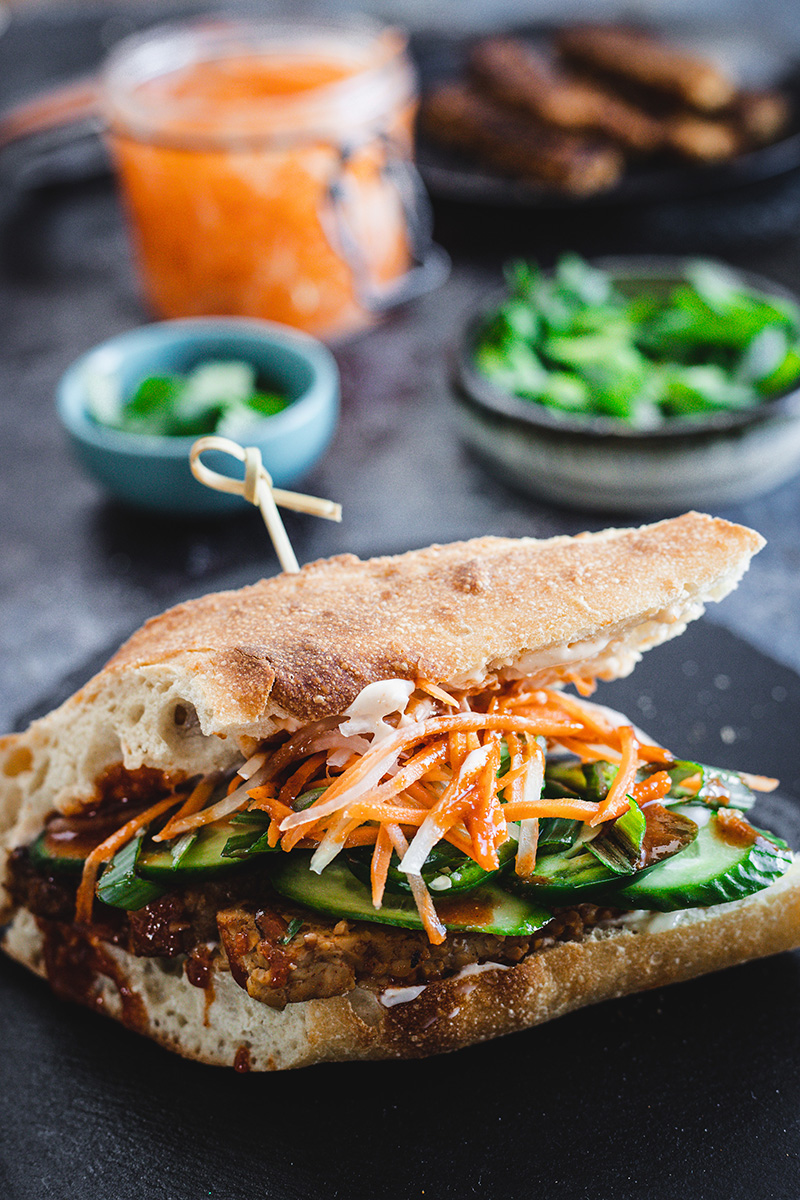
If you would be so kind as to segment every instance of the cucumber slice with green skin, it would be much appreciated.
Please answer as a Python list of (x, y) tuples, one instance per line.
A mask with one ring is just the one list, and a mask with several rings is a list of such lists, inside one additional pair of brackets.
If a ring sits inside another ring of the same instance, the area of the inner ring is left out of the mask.
[[(749, 810), (755, 802), (755, 793), (744, 781), (738, 772), (684, 760), (678, 760), (668, 770), (672, 783), (669, 795), (661, 803), (669, 804), (699, 801), (712, 808), (729, 807), (742, 811)], [(684, 786), (684, 781), (699, 774), (702, 780), (700, 789), (688, 791)]]
[(650, 805), (641, 811), (634, 803), (627, 813), (609, 825), (602, 826), (589, 837), (583, 836), (568, 850), (538, 857), (533, 876), (519, 877), (509, 871), (504, 882), (516, 893), (539, 899), (546, 904), (569, 907), (584, 901), (600, 901), (611, 904), (618, 893), (622, 874), (631, 879), (647, 874), (668, 857), (679, 854), (697, 835), (697, 824), (682, 811), (668, 810), (659, 805)]
[(72, 875), (78, 875), (82, 872), (85, 859), (85, 853), (77, 853), (75, 847), (71, 847), (69, 842), (60, 842), (52, 841), (45, 829), (29, 847), (29, 854), (31, 862), (39, 869), (47, 872), (62, 873)]
[(679, 810), (702, 825), (695, 841), (675, 856), (655, 866), (643, 877), (637, 878), (617, 891), (614, 903), (623, 908), (662, 911), (666, 912), (738, 900), (764, 889), (785, 873), (793, 860), (792, 852), (774, 835), (753, 829), (752, 839), (736, 837), (725, 826), (725, 816), (715, 812), (709, 815), (703, 805), (685, 805)]
[[(270, 883), (280, 894), (306, 907), (327, 915), (419, 930), (423, 927), (412, 896), (387, 895), (380, 910), (373, 907), (369, 888), (354, 876), (346, 864), (338, 860), (329, 864), (319, 876), (309, 869), (310, 855), (294, 851), (282, 856), (283, 860), (270, 874)], [(493, 884), (488, 884), (462, 898), (436, 900), (436, 910), (448, 930), (515, 936), (528, 936), (539, 930), (553, 918), (550, 912), (524, 898), (513, 896)]]
[(520, 877), (510, 870), (504, 878), (504, 884), (516, 894), (545, 904), (566, 907), (604, 897), (618, 882), (619, 877), (587, 850), (575, 847), (565, 852), (537, 856), (534, 876)]
[[(136, 873), (140, 878), (169, 886), (179, 886), (184, 881), (207, 878), (226, 873), (234, 872), (264, 853), (273, 853), (273, 848), (268, 846), (266, 834), (257, 826), (250, 832), (242, 832), (244, 826), (228, 821), (221, 821), (198, 829), (195, 839), (176, 861), (173, 854), (174, 846), (169, 843), (156, 843), (149, 840), (142, 846), (136, 861)], [(232, 846), (225, 852), (231, 842)]]
[(117, 852), (100, 878), (96, 887), (96, 896), (105, 904), (130, 911), (137, 911), (161, 897), (165, 889), (150, 881), (140, 878), (136, 872), (136, 863), (145, 833), (141, 833)]
[[(442, 898), (453, 894), (471, 891), (488, 881), (499, 872), (485, 870), (467, 856), (446, 842), (441, 842), (432, 849), (422, 869), (422, 877), (432, 896)], [(344, 856), (348, 866), (355, 876), (363, 883), (369, 885), (371, 880), (370, 869), (373, 851), (371, 847), (347, 852)], [(411, 891), (407, 875), (398, 869), (399, 859), (393, 852), (387, 876), (386, 889), (394, 893), (409, 895)], [(500, 869), (511, 861), (516, 853), (517, 841), (516, 836), (505, 842), (498, 850)]]
[(596, 802), (604, 800), (619, 770), (618, 765), (602, 760), (596, 762), (585, 764), (583, 769), (586, 780), (586, 787), (583, 794), (583, 798)]
[(572, 760), (564, 762), (551, 762), (546, 765), (545, 776), (544, 794), (549, 794), (548, 783), (552, 781), (567, 789), (570, 794), (582, 796), (586, 791), (586, 779), (583, 768), (579, 762)]

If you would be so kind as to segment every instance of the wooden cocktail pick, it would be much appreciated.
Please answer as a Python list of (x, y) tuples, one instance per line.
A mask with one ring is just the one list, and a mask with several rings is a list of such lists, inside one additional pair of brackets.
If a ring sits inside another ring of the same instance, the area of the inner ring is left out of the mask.
[[(341, 505), (322, 499), (274, 487), (271, 476), (263, 465), (260, 450), (254, 446), (244, 447), (229, 438), (212, 435), (199, 438), (193, 445), (190, 452), (190, 465), (194, 477), (204, 485), (218, 491), (241, 496), (259, 508), (283, 570), (288, 573), (297, 573), (300, 568), (279, 513), (278, 506), (340, 522), (342, 515)], [(244, 479), (237, 479), (210, 469), (200, 461), (202, 454), (212, 450), (221, 451), (237, 459), (245, 465)]]

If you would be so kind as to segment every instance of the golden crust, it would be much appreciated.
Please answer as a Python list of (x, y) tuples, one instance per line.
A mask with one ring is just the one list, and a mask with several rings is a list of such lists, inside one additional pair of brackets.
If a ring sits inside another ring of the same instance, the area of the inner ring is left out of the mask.
[(347, 555), (309, 564), (296, 575), (280, 575), (235, 592), (213, 594), (185, 603), (146, 623), (111, 660), (104, 672), (168, 664), (193, 676), (214, 712), (216, 727), (253, 725), (272, 707), (303, 721), (342, 712), (366, 684), (383, 679), (425, 677), (444, 684), (512, 662), (529, 652), (627, 629), (705, 592), (732, 576), (731, 587), (764, 541), (753, 531), (707, 515), (691, 513), (648, 527), (542, 540), (487, 537), (366, 561)]
[[(689, 920), (674, 927), (637, 932), (625, 928), (599, 932), (580, 943), (564, 943), (533, 954), (514, 969), (490, 968), (427, 986), (417, 998), (386, 1008), (370, 992), (291, 1005), (281, 1014), (253, 1000), (223, 971), (214, 976), (214, 1000), (207, 1006), (204, 991), (192, 987), (169, 960), (135, 959), (113, 947), (119, 968), (111, 985), (107, 976), (96, 976), (97, 992), (85, 1003), (121, 1020), (125, 1014), (116, 987), (138, 996), (149, 1021), (148, 1035), (179, 1054), (215, 1065), (239, 1064), (244, 1047), (249, 1070), (271, 1070), (335, 1061), (418, 1058), (453, 1050), (531, 1027), (593, 1003), (679, 981), (800, 946), (800, 884), (796, 867), (790, 877), (748, 900), (707, 910), (692, 910)], [(32, 917), (23, 911), (15, 920), (3, 944), (6, 953), (45, 977), (40, 934)]]

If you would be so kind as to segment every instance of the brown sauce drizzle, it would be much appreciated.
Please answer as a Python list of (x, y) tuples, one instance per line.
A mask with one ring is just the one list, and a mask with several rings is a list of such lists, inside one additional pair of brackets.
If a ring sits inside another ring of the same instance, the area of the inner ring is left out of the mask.
[(479, 889), (460, 897), (453, 897), (449, 899), (437, 900), (436, 907), (440, 917), (446, 924), (486, 924), (491, 920), (495, 910), (494, 902), (487, 900), (483, 891)]
[(639, 860), (636, 868), (652, 865), (678, 852), (693, 841), (696, 834), (696, 823), (684, 815), (676, 813), (657, 802), (651, 802), (643, 807), (646, 823)]
[(240, 1045), (236, 1052), (233, 1065), (236, 1072), (241, 1073), (247, 1073), (251, 1070), (250, 1051), (249, 1047), (245, 1045)]
[(47, 820), (45, 829), (47, 850), (55, 856), (60, 854), (72, 858), (84, 858), (96, 847), (136, 813), (170, 793), (181, 783), (182, 776), (147, 767), (129, 770), (118, 764), (107, 769), (97, 782), (95, 796), (89, 805), (69, 815), (54, 814)]
[(716, 812), (715, 825), (716, 832), (721, 839), (730, 845), (744, 848), (754, 845), (758, 837), (758, 833), (740, 813), (733, 809), (721, 809)]
[(56, 994), (63, 998), (85, 1005), (99, 1012), (105, 1011), (106, 1005), (96, 977), (102, 975), (109, 979), (117, 989), (121, 1005), (120, 1019), (128, 1028), (141, 1033), (147, 1032), (149, 1023), (143, 999), (130, 987), (126, 975), (100, 938), (74, 926), (37, 918), (37, 924), (43, 936), (44, 944), (43, 950), (47, 977)]
[(203, 1025), (207, 1028), (210, 1023), (210, 1011), (215, 999), (215, 989), (213, 979), (212, 949), (207, 945), (200, 944), (192, 949), (185, 962), (185, 972), (189, 983), (193, 986), (204, 990), (204, 1008)]

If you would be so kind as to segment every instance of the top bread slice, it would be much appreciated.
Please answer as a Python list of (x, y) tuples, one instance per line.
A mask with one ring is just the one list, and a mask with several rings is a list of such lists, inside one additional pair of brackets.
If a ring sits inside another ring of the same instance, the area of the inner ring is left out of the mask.
[(226, 767), (255, 739), (344, 710), (366, 684), (390, 678), (425, 679), (457, 689), (478, 687), (494, 677), (530, 676), (543, 683), (574, 677), (608, 679), (628, 674), (643, 651), (682, 632), (709, 599), (718, 600), (733, 589), (764, 540), (752, 530), (695, 512), (649, 526), (544, 540), (489, 537), (364, 561), (349, 555), (312, 563), (295, 575), (280, 575), (234, 592), (215, 593), (178, 606), (145, 624), (79, 692), (25, 732), (0, 740), (0, 836), (6, 846), (21, 845), (37, 833), (49, 811), (76, 811), (93, 800), (97, 778), (115, 764), (189, 774)]

